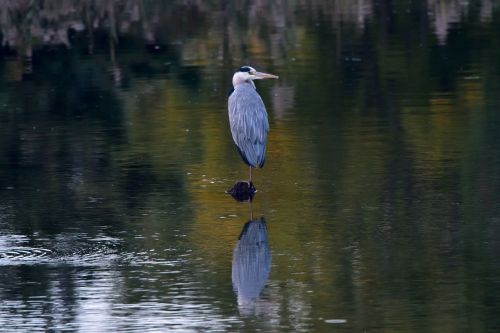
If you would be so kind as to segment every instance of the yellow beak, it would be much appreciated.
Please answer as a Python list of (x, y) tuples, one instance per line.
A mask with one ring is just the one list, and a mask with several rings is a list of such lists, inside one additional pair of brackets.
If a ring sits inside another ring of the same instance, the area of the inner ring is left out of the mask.
[(257, 79), (278, 79), (279, 77), (275, 75), (267, 73), (259, 72), (257, 72), (254, 74)]

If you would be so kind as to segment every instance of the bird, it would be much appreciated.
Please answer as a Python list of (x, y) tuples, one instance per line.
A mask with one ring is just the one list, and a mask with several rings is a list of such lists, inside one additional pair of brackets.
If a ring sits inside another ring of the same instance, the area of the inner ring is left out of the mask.
[(233, 89), (230, 91), (228, 99), (228, 108), (229, 122), (232, 138), (243, 160), (249, 167), (249, 179), (248, 184), (252, 187), (252, 168), (262, 168), (265, 161), (266, 148), (269, 129), (268, 115), (262, 99), (256, 90), (254, 80), (265, 79), (278, 79), (279, 77), (272, 74), (256, 71), (253, 67), (247, 66), (242, 66), (239, 70), (235, 72), (232, 79)]

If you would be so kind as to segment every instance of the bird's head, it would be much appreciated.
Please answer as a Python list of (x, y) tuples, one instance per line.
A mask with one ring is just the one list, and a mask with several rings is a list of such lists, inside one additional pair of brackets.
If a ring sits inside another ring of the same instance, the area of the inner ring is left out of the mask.
[(253, 84), (253, 80), (264, 79), (278, 79), (278, 76), (271, 74), (256, 71), (255, 69), (249, 66), (242, 66), (233, 76), (232, 82), (234, 87), (235, 86), (244, 82), (248, 82)]

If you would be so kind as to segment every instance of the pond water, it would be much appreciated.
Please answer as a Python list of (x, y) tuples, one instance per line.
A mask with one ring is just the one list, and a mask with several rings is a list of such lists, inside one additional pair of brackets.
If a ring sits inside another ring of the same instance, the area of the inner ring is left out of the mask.
[[(367, 1), (208, 1), (48, 1), (40, 2), (3, 1), (0, 5), (0, 258), (0, 330), (22, 332), (171, 332), (175, 331), (282, 332), (498, 332), (500, 322), (500, 6), (491, 0)], [(252, 174), (257, 194), (251, 203), (234, 201), (225, 191), (249, 175), (232, 142), (227, 117), (227, 96), (234, 70), (245, 64), (280, 76), (279, 80), (256, 82), (268, 110), (270, 125), (266, 165)]]

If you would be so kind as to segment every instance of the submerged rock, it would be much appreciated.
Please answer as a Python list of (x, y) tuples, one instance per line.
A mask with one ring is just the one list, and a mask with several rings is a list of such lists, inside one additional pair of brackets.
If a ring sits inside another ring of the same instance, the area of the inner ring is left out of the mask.
[(226, 192), (232, 196), (235, 200), (240, 201), (251, 201), (253, 198), (256, 192), (256, 188), (254, 186), (252, 182), (246, 181), (240, 181), (236, 183), (229, 189)]

